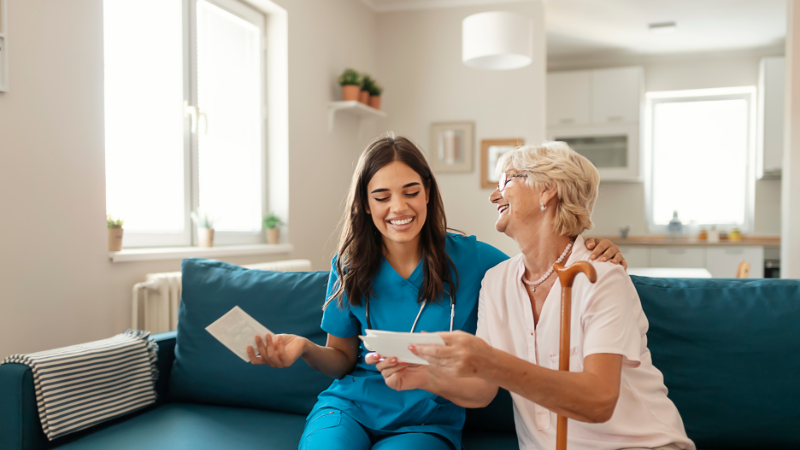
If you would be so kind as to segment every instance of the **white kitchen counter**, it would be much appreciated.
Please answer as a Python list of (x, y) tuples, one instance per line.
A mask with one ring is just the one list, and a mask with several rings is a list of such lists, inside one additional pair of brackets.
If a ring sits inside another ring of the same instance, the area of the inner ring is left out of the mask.
[(627, 270), (629, 275), (662, 278), (712, 278), (710, 271), (704, 268), (655, 268), (651, 267), (645, 268), (629, 268)]

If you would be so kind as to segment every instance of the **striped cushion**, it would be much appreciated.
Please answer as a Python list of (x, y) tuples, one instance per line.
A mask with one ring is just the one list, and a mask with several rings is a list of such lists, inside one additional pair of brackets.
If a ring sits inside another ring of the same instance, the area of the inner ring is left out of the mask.
[(11, 355), (2, 364), (12, 363), (28, 365), (32, 369), (40, 419), (45, 433), (50, 440), (120, 416), (154, 403), (156, 399), (154, 382), (158, 375), (156, 367), (156, 345), (150, 337), (149, 332), (128, 330), (123, 333), (108, 339), (26, 355)]

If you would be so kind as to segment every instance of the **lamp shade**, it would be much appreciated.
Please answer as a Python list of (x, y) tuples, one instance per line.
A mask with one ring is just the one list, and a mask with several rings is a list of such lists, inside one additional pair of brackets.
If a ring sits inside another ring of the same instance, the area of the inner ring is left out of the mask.
[(533, 44), (533, 25), (532, 20), (523, 16), (508, 12), (486, 12), (469, 16), (462, 21), (462, 60), (465, 65), (475, 68), (494, 70), (506, 70), (520, 68), (528, 65), (532, 62)]

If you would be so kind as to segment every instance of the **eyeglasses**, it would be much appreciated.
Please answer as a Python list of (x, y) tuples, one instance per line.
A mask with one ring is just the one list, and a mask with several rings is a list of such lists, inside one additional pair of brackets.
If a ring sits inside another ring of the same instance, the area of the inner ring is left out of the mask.
[(498, 184), (498, 188), (497, 188), (500, 192), (504, 191), (508, 183), (514, 178), (526, 178), (529, 176), (526, 174), (512, 174), (502, 173)]

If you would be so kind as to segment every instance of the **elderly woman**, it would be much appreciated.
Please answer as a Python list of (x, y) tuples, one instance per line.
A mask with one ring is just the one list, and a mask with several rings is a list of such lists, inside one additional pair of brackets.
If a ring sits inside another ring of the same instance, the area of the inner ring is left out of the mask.
[(535, 146), (523, 147), (504, 154), (497, 167), (503, 174), (489, 201), (497, 205), (498, 217), (495, 228), (515, 240), (522, 253), (486, 271), (480, 295), (477, 337), (463, 332), (442, 333), (446, 346), (417, 346), (411, 350), (431, 363), (430, 367), (400, 364), (393, 358), (384, 361), (378, 354), (367, 358), (377, 363), (388, 385), (396, 390), (424, 389), (466, 407), (484, 407), (494, 398), (500, 386), (510, 391), (514, 400), (517, 435), (522, 449), (554, 449), (557, 413), (572, 419), (568, 429), (569, 449), (695, 449), (687, 436), (679, 413), (668, 397), (661, 372), (653, 366), (646, 338), (648, 323), (633, 285), (622, 266), (593, 261), (598, 276), (595, 285), (582, 276), (574, 282), (571, 325), (570, 372), (558, 372), (561, 288), (552, 267), (556, 261), (568, 265), (590, 259), (581, 234), (592, 227), (591, 214), (598, 194), (599, 174), (592, 164), (561, 141)]

